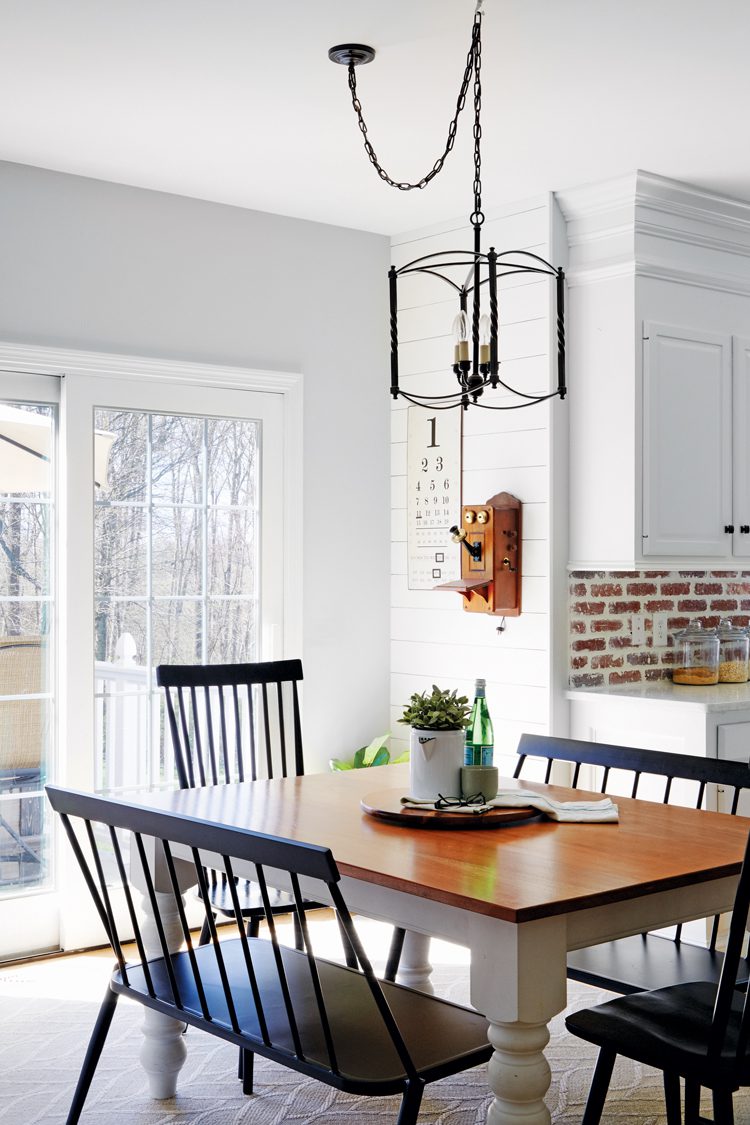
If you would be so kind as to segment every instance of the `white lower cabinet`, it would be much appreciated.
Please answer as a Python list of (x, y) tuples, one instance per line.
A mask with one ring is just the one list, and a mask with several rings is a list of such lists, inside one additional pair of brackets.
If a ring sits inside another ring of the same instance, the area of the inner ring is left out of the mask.
[[(707, 688), (688, 688), (668, 683), (658, 687), (606, 692), (579, 690), (569, 690), (570, 712), (570, 737), (587, 741), (750, 762), (750, 685), (719, 685)], [(638, 795), (648, 799), (661, 800), (661, 787), (645, 779), (647, 783)], [(709, 794), (709, 807), (728, 812), (728, 804), (721, 791)], [(675, 789), (673, 799), (679, 803), (692, 804), (693, 787), (685, 788), (685, 798)], [(750, 816), (750, 798), (745, 797), (739, 809), (743, 815)]]

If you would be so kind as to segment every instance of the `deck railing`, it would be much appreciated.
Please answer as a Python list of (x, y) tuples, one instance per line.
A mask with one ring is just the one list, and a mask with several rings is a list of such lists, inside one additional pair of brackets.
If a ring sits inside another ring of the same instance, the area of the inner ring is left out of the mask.
[(95, 787), (97, 792), (116, 793), (175, 784), (173, 754), (168, 730), (164, 721), (162, 700), (153, 680), (149, 681), (149, 669), (137, 663), (136, 643), (129, 633), (120, 636), (115, 647), (115, 658), (113, 662), (96, 661), (95, 667), (96, 740)]

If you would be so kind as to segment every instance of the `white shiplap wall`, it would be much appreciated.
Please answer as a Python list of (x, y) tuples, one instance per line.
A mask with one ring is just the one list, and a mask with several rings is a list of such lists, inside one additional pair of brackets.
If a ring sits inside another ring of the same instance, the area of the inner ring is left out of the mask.
[[(504, 633), (495, 632), (501, 618), (464, 612), (458, 594), (408, 590), (406, 527), (406, 406), (400, 399), (392, 407), (392, 459), (391, 727), (395, 747), (406, 743), (408, 729), (397, 722), (411, 693), (437, 683), (472, 696), (475, 676), (485, 677), (496, 742), (495, 761), (507, 773), (522, 730), (563, 733), (562, 690), (564, 679), (551, 655), (560, 648), (565, 611), (564, 558), (567, 544), (565, 406), (557, 400), (525, 409), (494, 412), (471, 408), (464, 414), (463, 467), (463, 503), (481, 503), (499, 491), (509, 491), (523, 501), (522, 616), (507, 619)], [(501, 377), (513, 386), (539, 393), (556, 385), (551, 282), (522, 276), (505, 279), (500, 285)], [(444, 285), (422, 277), (399, 282), (399, 380), (405, 390), (430, 392), (441, 379), (442, 394), (452, 389), (452, 322), (457, 306)], [(563, 228), (552, 197), (545, 197), (487, 217), (483, 233), (483, 248), (530, 250), (560, 265)], [(436, 250), (471, 245), (469, 226), (457, 222), (399, 238), (392, 242), (392, 261), (396, 266)], [(498, 391), (492, 401), (518, 402)]]

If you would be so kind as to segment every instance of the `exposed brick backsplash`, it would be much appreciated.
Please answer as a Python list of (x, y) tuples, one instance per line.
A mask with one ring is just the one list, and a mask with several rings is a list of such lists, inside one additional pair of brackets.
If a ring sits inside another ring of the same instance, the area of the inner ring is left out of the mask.
[[(730, 617), (735, 625), (750, 625), (750, 571), (691, 571), (674, 572), (661, 571), (629, 572), (571, 572), (569, 576), (570, 632), (570, 683), (574, 688), (645, 682), (670, 678), (673, 659), (674, 633), (699, 620), (706, 627), (715, 627), (723, 617)], [(653, 648), (653, 614), (667, 614), (668, 647)], [(636, 646), (631, 639), (631, 616), (639, 614), (645, 617), (646, 644)]]

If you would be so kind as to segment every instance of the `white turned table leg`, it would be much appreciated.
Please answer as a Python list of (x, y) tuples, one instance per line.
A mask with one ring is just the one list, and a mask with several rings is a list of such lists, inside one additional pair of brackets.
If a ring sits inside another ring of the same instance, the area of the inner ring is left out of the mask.
[(509, 1125), (514, 1122), (522, 1122), (526, 1125), (549, 1125), (550, 1114), (543, 1100), (550, 1086), (551, 1072), (543, 1051), (549, 1040), (549, 1033), (546, 1023), (536, 1024), (510, 1023), (506, 1024), (492, 1023), (489, 1032), (489, 1039), (496, 1051), (488, 1065), (488, 1080), (495, 1099), (489, 1107), (487, 1118), (488, 1125)]
[(561, 917), (517, 924), (477, 917), (471, 922), (471, 1002), (490, 1022), (488, 1037), (495, 1051), (488, 1065), (488, 1082), (494, 1098), (488, 1109), (487, 1125), (550, 1125), (550, 1114), (544, 1100), (550, 1085), (551, 1072), (543, 1051), (549, 1040), (548, 1021), (566, 1006), (566, 966), (565, 921)]
[[(144, 1018), (141, 1030), (144, 1038), (139, 1057), (142, 1065), (148, 1076), (150, 1095), (156, 1099), (172, 1098), (176, 1092), (178, 1075), (187, 1057), (187, 1049), (183, 1037), (184, 1023), (145, 1007)], [(176, 903), (172, 894), (156, 892), (156, 897), (168, 947), (172, 951), (178, 950), (184, 941)], [(144, 914), (142, 932), (146, 953), (149, 958), (163, 955), (148, 896), (144, 894), (142, 904)]]
[(430, 937), (407, 929), (396, 979), (400, 983), (407, 986), (431, 994), (435, 993), (430, 978), (432, 971), (432, 966), (429, 959), (430, 947)]

